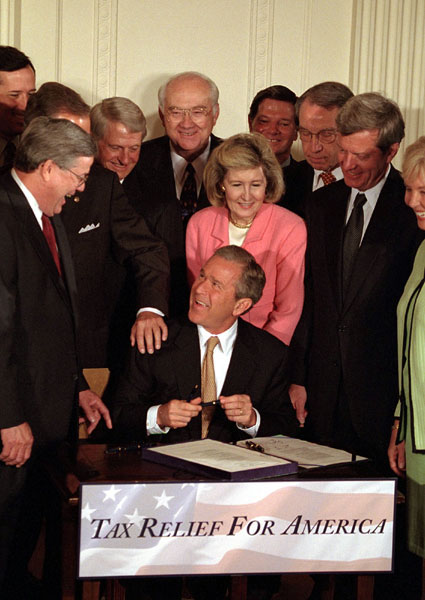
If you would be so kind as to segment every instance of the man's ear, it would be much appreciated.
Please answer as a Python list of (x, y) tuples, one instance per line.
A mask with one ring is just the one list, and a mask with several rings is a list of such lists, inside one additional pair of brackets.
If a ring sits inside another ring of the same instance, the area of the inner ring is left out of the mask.
[(41, 178), (46, 182), (50, 181), (51, 178), (54, 173), (54, 168), (55, 170), (56, 165), (51, 159), (47, 159), (47, 160), (40, 164), (38, 168)]
[(160, 107), (158, 107), (158, 111), (159, 117), (164, 127), (165, 127), (165, 118), (163, 113)]
[(243, 299), (238, 299), (235, 304), (233, 311), (233, 316), (237, 317), (241, 315), (250, 309), (253, 303), (252, 304), (252, 299), (248, 298), (241, 298)]
[(387, 164), (389, 164), (398, 152), (400, 145), (399, 143), (393, 143), (390, 147), (387, 154), (386, 159)]

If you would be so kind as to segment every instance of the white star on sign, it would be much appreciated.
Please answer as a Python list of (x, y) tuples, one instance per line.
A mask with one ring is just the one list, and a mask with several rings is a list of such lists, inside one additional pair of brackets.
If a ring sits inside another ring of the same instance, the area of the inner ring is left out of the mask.
[(130, 520), (128, 521), (135, 523), (136, 525), (136, 527), (140, 527), (141, 520), (142, 521), (143, 521), (145, 517), (143, 515), (139, 515), (138, 510), (136, 507), (132, 515), (127, 514), (123, 515)]
[(103, 503), (104, 502), (109, 499), (115, 502), (116, 500), (115, 496), (122, 490), (120, 489), (115, 489), (115, 485), (112, 485), (110, 489), (105, 491), (104, 489), (103, 492), (105, 494), (105, 498), (103, 499)]
[(95, 513), (97, 509), (90, 509), (90, 506), (88, 502), (87, 502), (83, 509), (82, 508), (81, 517), (82, 519), (86, 519), (89, 521), (91, 521), (91, 515), (94, 511)]
[(152, 496), (157, 500), (157, 504), (155, 508), (156, 509), (162, 506), (169, 508), (168, 501), (175, 497), (173, 496), (166, 496), (165, 490), (164, 489), (161, 495), (162, 496)]

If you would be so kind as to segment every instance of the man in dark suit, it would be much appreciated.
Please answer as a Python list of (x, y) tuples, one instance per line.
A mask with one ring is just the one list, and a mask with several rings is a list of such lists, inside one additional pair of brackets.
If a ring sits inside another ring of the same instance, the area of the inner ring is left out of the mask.
[(372, 93), (356, 96), (347, 101), (336, 118), (339, 135), (339, 159), (345, 179), (313, 193), (307, 204), (308, 250), (306, 273), (306, 293), (304, 311), (293, 340), (294, 366), (290, 396), (300, 422), (305, 424), (311, 439), (380, 460), (386, 466), (386, 453), (397, 395), (396, 306), (410, 271), (416, 248), (415, 219), (404, 203), (404, 187), (401, 177), (391, 164), (404, 135), (404, 123), (398, 105), (378, 94)]
[[(238, 318), (255, 304), (261, 296), (265, 281), (264, 272), (251, 255), (240, 247), (228, 246), (216, 251), (203, 267), (191, 290), (188, 319), (181, 318), (170, 323), (168, 339), (159, 352), (151, 356), (133, 352), (128, 369), (119, 386), (113, 411), (116, 430), (127, 439), (157, 439), (162, 435), (162, 441), (170, 443), (200, 439), (205, 437), (230, 442), (259, 435), (294, 434), (296, 421), (287, 392), (287, 347), (273, 336)], [(204, 600), (224, 598), (227, 585), (226, 578), (191, 579), (187, 582), (194, 598)], [(250, 578), (249, 588), (261, 588), (261, 598), (270, 598), (279, 583), (279, 577)], [(167, 582), (167, 598), (180, 598), (178, 581), (172, 579)], [(159, 581), (155, 580), (149, 584), (152, 599), (166, 597)], [(211, 341), (217, 344), (212, 351), (213, 372), (208, 377), (208, 354)], [(128, 595), (130, 599), (140, 597), (139, 585), (129, 585)], [(211, 398), (219, 400), (216, 406), (202, 406)], [(209, 388), (212, 377), (213, 391)]]
[[(43, 118), (35, 120), (23, 135), (17, 150), (14, 170), (2, 175), (0, 183), (0, 246), (2, 259), (0, 263), (0, 289), (1, 305), (0, 334), (2, 341), (0, 356), (2, 391), (0, 399), (0, 581), (4, 575), (22, 501), (28, 490), (28, 482), (38, 470), (41, 459), (51, 457), (57, 444), (65, 439), (77, 426), (77, 396), (79, 391), (80, 403), (86, 405), (87, 385), (81, 376), (77, 355), (75, 307), (77, 291), (71, 256), (66, 234), (59, 217), (67, 195), (84, 188), (96, 149), (91, 137), (71, 123)], [(109, 415), (98, 398), (97, 403), (87, 406), (87, 415), (92, 422), (95, 413), (102, 413), (110, 424)], [(14, 598), (13, 591), (7, 592), (0, 582), (0, 586), (6, 598)]]
[[(168, 285), (169, 265), (164, 244), (152, 235), (144, 221), (131, 206), (115, 174), (95, 162), (91, 170), (84, 191), (72, 197), (64, 208), (62, 217), (69, 239), (75, 267), (79, 297), (80, 327), (80, 348), (82, 365), (86, 368), (116, 367), (125, 354), (131, 326), (138, 311), (138, 316), (133, 328), (133, 344), (137, 337), (138, 350), (152, 352), (166, 336), (166, 326), (162, 318), (168, 311)], [(42, 85), (30, 101), (27, 113), (28, 120), (40, 114), (70, 120), (90, 132), (89, 107), (75, 91), (59, 83), (50, 82)], [(127, 271), (119, 265), (128, 267), (131, 275), (132, 287), (126, 287), (127, 298), (125, 303), (118, 303)]]
[[(254, 98), (251, 104), (248, 117), (249, 129), (251, 133), (255, 132), (260, 133), (266, 137), (283, 171), (285, 186), (287, 181), (291, 181), (298, 162), (291, 156), (290, 151), (293, 143), (297, 138), (297, 120), (295, 108), (297, 97), (293, 91), (283, 85), (274, 85), (259, 91)], [(280, 205), (292, 211), (298, 207), (286, 202), (286, 192), (279, 201)]]
[(188, 317), (170, 323), (170, 335), (160, 352), (148, 357), (133, 351), (128, 369), (120, 384), (113, 409), (118, 431), (133, 439), (137, 439), (156, 434), (164, 434), (164, 441), (174, 442), (201, 438), (202, 407), (201, 402), (201, 358), (205, 357), (206, 343), (211, 336), (218, 336), (219, 344), (213, 352), (216, 389), (216, 396), (220, 401), (212, 417), (208, 431), (208, 437), (224, 441), (233, 441), (251, 436), (293, 432), (294, 416), (287, 393), (286, 357), (288, 348), (273, 336), (237, 318), (255, 304), (261, 296), (265, 278), (263, 271), (250, 254), (241, 248), (229, 246), (217, 250), (204, 266), (192, 287)]
[(296, 110), (300, 137), (302, 144), (305, 159), (286, 172), (286, 190), (282, 205), (304, 217), (306, 199), (314, 191), (335, 181), (342, 179), (343, 175), (339, 165), (336, 129), (336, 118), (341, 108), (353, 94), (349, 88), (343, 84), (336, 82), (323, 82), (308, 89), (297, 99)]
[(11, 168), (19, 137), (24, 128), (24, 114), (29, 96), (35, 92), (35, 70), (29, 58), (19, 50), (10, 46), (0, 46), (0, 166)]
[(218, 90), (214, 82), (204, 75), (194, 72), (185, 72), (172, 77), (159, 89), (159, 114), (166, 132), (165, 136), (151, 140), (141, 145), (139, 164), (124, 181), (123, 185), (137, 211), (143, 215), (152, 232), (164, 241), (169, 251), (171, 277), (170, 312), (172, 316), (183, 314), (187, 311), (188, 295), (185, 255), (185, 233), (187, 221), (194, 212), (209, 205), (202, 182), (203, 170), (211, 152), (221, 141), (211, 133), (219, 115)]

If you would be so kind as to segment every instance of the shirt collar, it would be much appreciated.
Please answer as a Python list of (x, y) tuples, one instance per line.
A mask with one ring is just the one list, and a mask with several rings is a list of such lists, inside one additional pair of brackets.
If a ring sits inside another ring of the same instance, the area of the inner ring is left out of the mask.
[(354, 200), (359, 193), (364, 194), (368, 203), (374, 208), (378, 200), (380, 194), (389, 174), (391, 167), (391, 163), (388, 167), (384, 176), (375, 186), (365, 191), (361, 191), (355, 188), (351, 188), (351, 192), (350, 201), (354, 202)]
[(42, 227), (42, 212), (39, 206), (37, 201), (33, 195), (29, 190), (23, 183), (18, 176), (14, 168), (11, 169), (11, 175), (14, 180), (18, 186), (21, 190), (27, 200), (28, 203), (33, 212), (36, 219), (41, 229)]
[(209, 338), (214, 336), (218, 337), (219, 341), (218, 346), (224, 354), (226, 354), (231, 351), (234, 345), (236, 339), (238, 323), (237, 319), (230, 328), (223, 332), (219, 334), (213, 334), (209, 332), (201, 325), (197, 325), (199, 340), (201, 348), (206, 345)]
[[(172, 163), (176, 181), (183, 185), (187, 165), (188, 161), (177, 153), (174, 149), (170, 140), (170, 150)], [(201, 182), (205, 166), (209, 156), (211, 143), (211, 138), (210, 138), (206, 147), (202, 153), (191, 163), (195, 170), (197, 181)]]
[[(343, 174), (342, 170), (340, 166), (336, 167), (330, 171), (335, 177), (337, 181), (341, 180), (343, 178)], [(320, 176), (323, 172), (323, 170), (320, 170), (314, 169), (314, 173), (313, 188), (314, 189), (318, 186), (319, 182), (320, 180), (321, 182)]]

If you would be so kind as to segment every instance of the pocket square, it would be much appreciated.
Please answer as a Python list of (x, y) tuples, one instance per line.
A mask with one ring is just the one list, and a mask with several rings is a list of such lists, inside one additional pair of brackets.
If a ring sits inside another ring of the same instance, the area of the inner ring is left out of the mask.
[(100, 222), (99, 222), (95, 225), (94, 223), (86, 225), (85, 227), (81, 227), (81, 228), (78, 233), (81, 234), (81, 233), (85, 233), (89, 231), (93, 230), (100, 227)]

